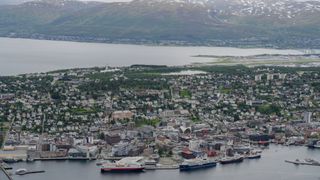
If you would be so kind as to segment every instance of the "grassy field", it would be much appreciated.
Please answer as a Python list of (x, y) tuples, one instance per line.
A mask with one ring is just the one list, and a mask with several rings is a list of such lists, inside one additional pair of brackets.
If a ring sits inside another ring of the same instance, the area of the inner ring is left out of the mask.
[[(226, 66), (243, 65), (251, 67), (255, 66), (268, 65), (276, 65), (274, 66), (283, 65), (306, 65), (312, 63), (320, 63), (320, 58), (313, 58), (301, 56), (280, 56), (282, 57), (273, 56), (261, 58), (259, 58), (255, 56), (250, 56), (246, 57), (216, 57), (212, 58), (212, 60), (205, 63), (202, 63), (202, 65), (217, 65)], [(193, 65), (201, 65), (201, 63), (197, 63)], [(200, 58), (202, 57), (197, 57)]]

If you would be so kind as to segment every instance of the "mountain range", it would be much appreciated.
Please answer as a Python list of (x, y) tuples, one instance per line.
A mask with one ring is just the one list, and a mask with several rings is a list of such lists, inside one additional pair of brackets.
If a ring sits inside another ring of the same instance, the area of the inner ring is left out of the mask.
[(287, 48), (320, 48), (320, 1), (270, 0), (135, 0), (131, 2), (113, 3), (91, 2), (83, 2), (71, 0), (38, 0), (15, 5), (0, 5), (0, 36), (7, 37), (15, 37), (47, 39), (105, 42), (128, 43), (147, 43), (166, 44), (232, 46), (255, 46)]

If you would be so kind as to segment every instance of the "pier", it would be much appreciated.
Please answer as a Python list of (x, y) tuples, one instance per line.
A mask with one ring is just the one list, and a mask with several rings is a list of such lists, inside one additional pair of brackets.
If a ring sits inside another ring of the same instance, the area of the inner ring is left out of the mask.
[(292, 161), (290, 160), (285, 160), (286, 163), (290, 163), (296, 165), (301, 165), (316, 166), (320, 166), (320, 163), (318, 162), (309, 162), (297, 160)]
[(13, 180), (11, 176), (9, 174), (3, 167), (4, 166), (0, 165), (0, 179), (3, 180)]
[(13, 168), (7, 164), (8, 163), (3, 162), (1, 164), (0, 162), (0, 167), (1, 165), (3, 169), (7, 170), (11, 170)]
[(92, 160), (96, 160), (96, 158), (88, 158), (84, 157), (86, 158), (76, 157), (57, 157), (55, 158), (35, 158), (32, 160), (37, 161), (57, 161), (64, 160), (79, 161), (83, 161)]
[(179, 169), (179, 165), (163, 165), (161, 166), (146, 166), (145, 169), (148, 170), (172, 170)]

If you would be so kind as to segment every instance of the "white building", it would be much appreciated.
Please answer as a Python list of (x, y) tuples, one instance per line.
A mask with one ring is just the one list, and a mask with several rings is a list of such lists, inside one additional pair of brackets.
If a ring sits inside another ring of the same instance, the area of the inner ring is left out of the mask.
[(261, 79), (262, 75), (260, 73), (259, 75), (255, 75), (255, 81), (261, 81)]
[(304, 121), (307, 123), (311, 123), (311, 120), (312, 112), (304, 112)]
[(267, 76), (267, 80), (273, 80), (274, 76), (274, 74), (269, 74), (268, 72)]

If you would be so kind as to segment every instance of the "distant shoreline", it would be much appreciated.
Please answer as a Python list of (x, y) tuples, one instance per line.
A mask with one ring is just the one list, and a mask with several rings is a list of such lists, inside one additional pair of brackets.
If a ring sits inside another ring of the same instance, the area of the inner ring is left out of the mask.
[(288, 47), (271, 46), (259, 44), (253, 45), (235, 44), (231, 44), (223, 41), (219, 44), (220, 43), (198, 42), (191, 42), (177, 41), (173, 41), (161, 40), (157, 42), (153, 41), (141, 40), (113, 40), (101, 39), (86, 37), (88, 38), (67, 37), (63, 36), (59, 37), (55, 36), (43, 36), (39, 37), (17, 36), (1, 36), (0, 34), (0, 38), (20, 39), (35, 40), (57, 41), (61, 42), (65, 42), (88, 43), (108, 44), (123, 45), (136, 45), (143, 46), (176, 47), (225, 47), (245, 49), (264, 49), (287, 50), (291, 49), (298, 50), (320, 50), (320, 48), (301, 48), (288, 46)]
[[(243, 56), (265, 54), (282, 54), (287, 55), (296, 54), (301, 55), (306, 52), (310, 54), (309, 50), (298, 49), (290, 49), (284, 50), (261, 48), (244, 49), (233, 47), (220, 47), (198, 46), (164, 46), (128, 44), (113, 44), (89, 42), (90, 43), (70, 41), (44, 40), (25, 38), (14, 38), (0, 37), (1, 42), (0, 53), (1, 69), (1, 75), (14, 75), (38, 72), (44, 72), (62, 69), (106, 66), (115, 67), (129, 66), (136, 64), (163, 65), (174, 66), (189, 65), (193, 65), (197, 63), (206, 63), (215, 62), (211, 57), (205, 58), (198, 58), (193, 56), (202, 55), (235, 56)], [(226, 63), (226, 61), (220, 62), (218, 63)]]

